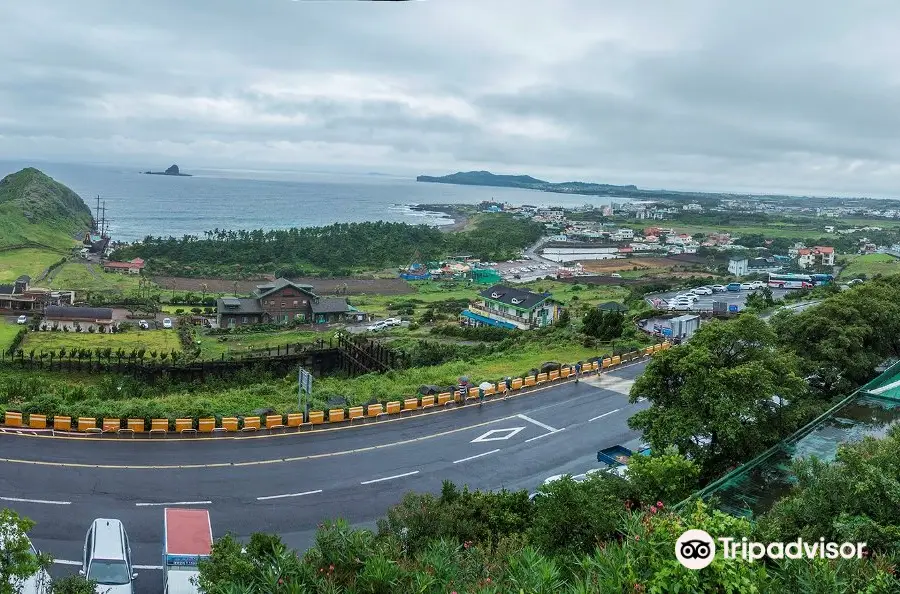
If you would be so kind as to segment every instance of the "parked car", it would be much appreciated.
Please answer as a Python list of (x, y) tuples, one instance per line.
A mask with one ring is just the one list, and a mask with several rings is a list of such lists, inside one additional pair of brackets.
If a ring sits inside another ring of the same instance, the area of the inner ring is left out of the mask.
[(112, 594), (134, 594), (133, 581), (138, 575), (134, 570), (132, 563), (132, 552), (127, 534), (120, 520), (99, 518), (93, 521), (85, 537), (82, 567), (79, 573), (98, 584), (97, 592), (108, 592)]
[(683, 293), (685, 294), (676, 295), (675, 300), (688, 300), (692, 302), (698, 300), (699, 298), (698, 296), (690, 293)]
[(27, 316), (23, 314), (24, 315), (20, 315), (17, 319), (17, 324), (19, 325), (23, 325), (27, 323)]
[(149, 329), (149, 323), (145, 320), (140, 320), (138, 324), (140, 329), (146, 330)]
[(402, 324), (402, 320), (398, 318), (388, 318), (383, 321), (386, 327), (387, 326), (401, 326)]
[(669, 304), (669, 309), (675, 311), (690, 311), (693, 307), (693, 303), (684, 301), (679, 302), (673, 302)]
[(761, 289), (767, 286), (767, 284), (761, 281), (754, 281), (750, 283), (752, 289)]
[(384, 320), (373, 323), (365, 328), (368, 331), (376, 332), (384, 329), (388, 327)]
[(731, 283), (726, 286), (726, 290), (729, 292), (736, 292), (740, 291), (742, 287), (741, 283)]
[(696, 295), (709, 295), (713, 294), (713, 290), (711, 288), (707, 287), (697, 287), (692, 290), (692, 292)]
[(740, 283), (740, 290), (752, 290), (756, 288), (750, 283)]
[(728, 289), (723, 285), (717, 285), (719, 284), (710, 286), (711, 290), (714, 292), (726, 292)]
[(620, 274), (618, 273), (612, 273), (609, 275), (613, 278), (622, 278)]
[(164, 318), (163, 323), (163, 328), (167, 329), (171, 329), (173, 326), (172, 320), (169, 318)]

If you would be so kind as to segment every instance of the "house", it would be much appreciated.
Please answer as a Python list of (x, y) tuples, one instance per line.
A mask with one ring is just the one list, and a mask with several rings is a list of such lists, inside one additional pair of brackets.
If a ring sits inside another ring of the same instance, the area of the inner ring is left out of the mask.
[(110, 326), (113, 322), (113, 310), (110, 308), (101, 308), (51, 305), (46, 308), (44, 312), (44, 320), (49, 324), (56, 323), (62, 325), (67, 325), (76, 323), (100, 326)]
[(20, 312), (32, 312), (39, 313), (44, 311), (47, 306), (54, 305), (69, 305), (74, 302), (74, 291), (51, 291), (50, 289), (33, 287), (30, 286), (30, 276), (22, 275), (12, 284), (6, 284), (0, 285), (0, 311), (8, 311), (14, 314)]
[(103, 268), (104, 272), (113, 273), (118, 273), (139, 274), (142, 272), (146, 262), (140, 258), (136, 258), (127, 262), (108, 261), (103, 263)]
[(765, 273), (773, 273), (781, 271), (783, 269), (784, 265), (774, 257), (767, 258), (754, 258), (749, 261), (748, 266), (748, 271), (750, 274)]
[(273, 282), (257, 286), (250, 298), (225, 297), (217, 300), (217, 320), (220, 328), (228, 328), (238, 326), (263, 323), (286, 324), (293, 321), (304, 323), (330, 323), (355, 318), (360, 312), (348, 305), (345, 298), (321, 298), (314, 293), (311, 285), (299, 284), (280, 277)]
[(690, 203), (682, 206), (682, 210), (688, 212), (702, 212), (703, 208), (700, 204), (696, 203)]
[(550, 293), (537, 293), (522, 289), (513, 288), (502, 285), (495, 285), (479, 293), (480, 300), (462, 312), (460, 316), (461, 323), (471, 326), (492, 326), (501, 328), (526, 330), (531, 328), (548, 326), (557, 321), (560, 311), (558, 305), (553, 301)]
[(621, 228), (611, 235), (611, 239), (614, 241), (626, 241), (634, 239), (634, 233), (633, 229), (627, 228)]
[(733, 275), (738, 276), (744, 276), (749, 274), (749, 260), (746, 258), (730, 258), (728, 266), (728, 272)]
[(803, 268), (811, 268), (815, 266), (834, 266), (834, 248), (829, 246), (816, 246), (812, 248), (801, 248), (797, 250), (797, 261), (799, 266)]

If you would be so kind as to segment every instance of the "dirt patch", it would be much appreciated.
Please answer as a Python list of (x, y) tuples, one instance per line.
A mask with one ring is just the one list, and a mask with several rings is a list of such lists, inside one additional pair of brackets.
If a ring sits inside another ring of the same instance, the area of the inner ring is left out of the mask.
[[(312, 285), (316, 293), (322, 295), (344, 294), (349, 295), (369, 294), (388, 295), (402, 295), (414, 292), (412, 287), (402, 279), (385, 279), (350, 277), (322, 278), (303, 277), (290, 279), (300, 284)], [(209, 278), (165, 277), (153, 277), (153, 281), (162, 288), (168, 290), (201, 292), (205, 287), (208, 293), (231, 293), (236, 290), (238, 294), (248, 294), (268, 279), (237, 281)]]
[(670, 268), (674, 266), (684, 265), (686, 263), (666, 258), (624, 258), (622, 259), (613, 259), (581, 262), (586, 272), (605, 273), (628, 270), (632, 270), (636, 267), (641, 270), (652, 269)]

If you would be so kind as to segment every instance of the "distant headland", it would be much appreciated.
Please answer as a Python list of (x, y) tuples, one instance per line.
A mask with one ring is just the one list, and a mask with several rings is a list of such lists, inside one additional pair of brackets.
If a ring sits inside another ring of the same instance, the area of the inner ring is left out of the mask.
[(190, 177), (190, 174), (185, 174), (180, 172), (179, 167), (175, 164), (171, 166), (163, 172), (146, 171), (142, 173), (152, 175), (162, 175), (175, 176)]
[(627, 194), (639, 191), (635, 185), (620, 185), (600, 184), (574, 181), (570, 182), (553, 183), (526, 175), (499, 175), (484, 171), (471, 171), (469, 172), (459, 172), (444, 176), (437, 177), (421, 175), (416, 178), (417, 182), (443, 183), (461, 185), (471, 185), (528, 189), (552, 192), (582, 194)]

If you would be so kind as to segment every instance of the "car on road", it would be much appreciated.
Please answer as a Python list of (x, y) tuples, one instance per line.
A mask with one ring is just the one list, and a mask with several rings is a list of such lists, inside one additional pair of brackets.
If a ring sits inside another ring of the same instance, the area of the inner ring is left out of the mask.
[(171, 329), (173, 326), (172, 320), (169, 318), (164, 318), (163, 321), (163, 328), (167, 329)]
[(684, 301), (679, 302), (671, 302), (669, 305), (669, 309), (673, 311), (691, 311), (693, 307), (693, 303)]
[(726, 286), (726, 290), (729, 292), (738, 292), (740, 291), (742, 286), (741, 283), (731, 283)]
[(149, 323), (145, 320), (140, 320), (138, 324), (140, 329), (146, 330), (149, 329)]
[(700, 298), (698, 296), (690, 293), (685, 293), (674, 296), (674, 300), (688, 300), (692, 302), (696, 301)]
[(132, 554), (128, 536), (121, 521), (114, 519), (97, 518), (93, 521), (85, 537), (82, 567), (79, 573), (96, 582), (98, 593), (119, 594), (134, 594), (133, 582), (138, 576), (132, 565)]
[(709, 295), (713, 294), (713, 290), (708, 287), (699, 287), (692, 289), (691, 293), (698, 295)]
[(383, 319), (382, 321), (378, 321), (366, 327), (366, 330), (369, 331), (376, 332), (384, 329), (389, 327)]
[(726, 286), (716, 284), (718, 285), (714, 285), (710, 286), (713, 292), (719, 293), (720, 292), (725, 292), (728, 290)]
[(387, 326), (393, 327), (397, 326), (401, 326), (402, 324), (402, 320), (398, 318), (388, 318), (383, 321), (386, 327)]
[(622, 278), (620, 273), (612, 273), (611, 272), (610, 277), (615, 278)]
[(740, 286), (740, 290), (753, 290), (755, 287), (750, 283), (741, 283)]
[(23, 314), (24, 315), (20, 315), (17, 319), (17, 324), (19, 325), (23, 325), (27, 323), (27, 316)]
[(761, 281), (754, 281), (750, 283), (751, 287), (755, 290), (757, 289), (761, 289), (767, 286), (767, 284)]

